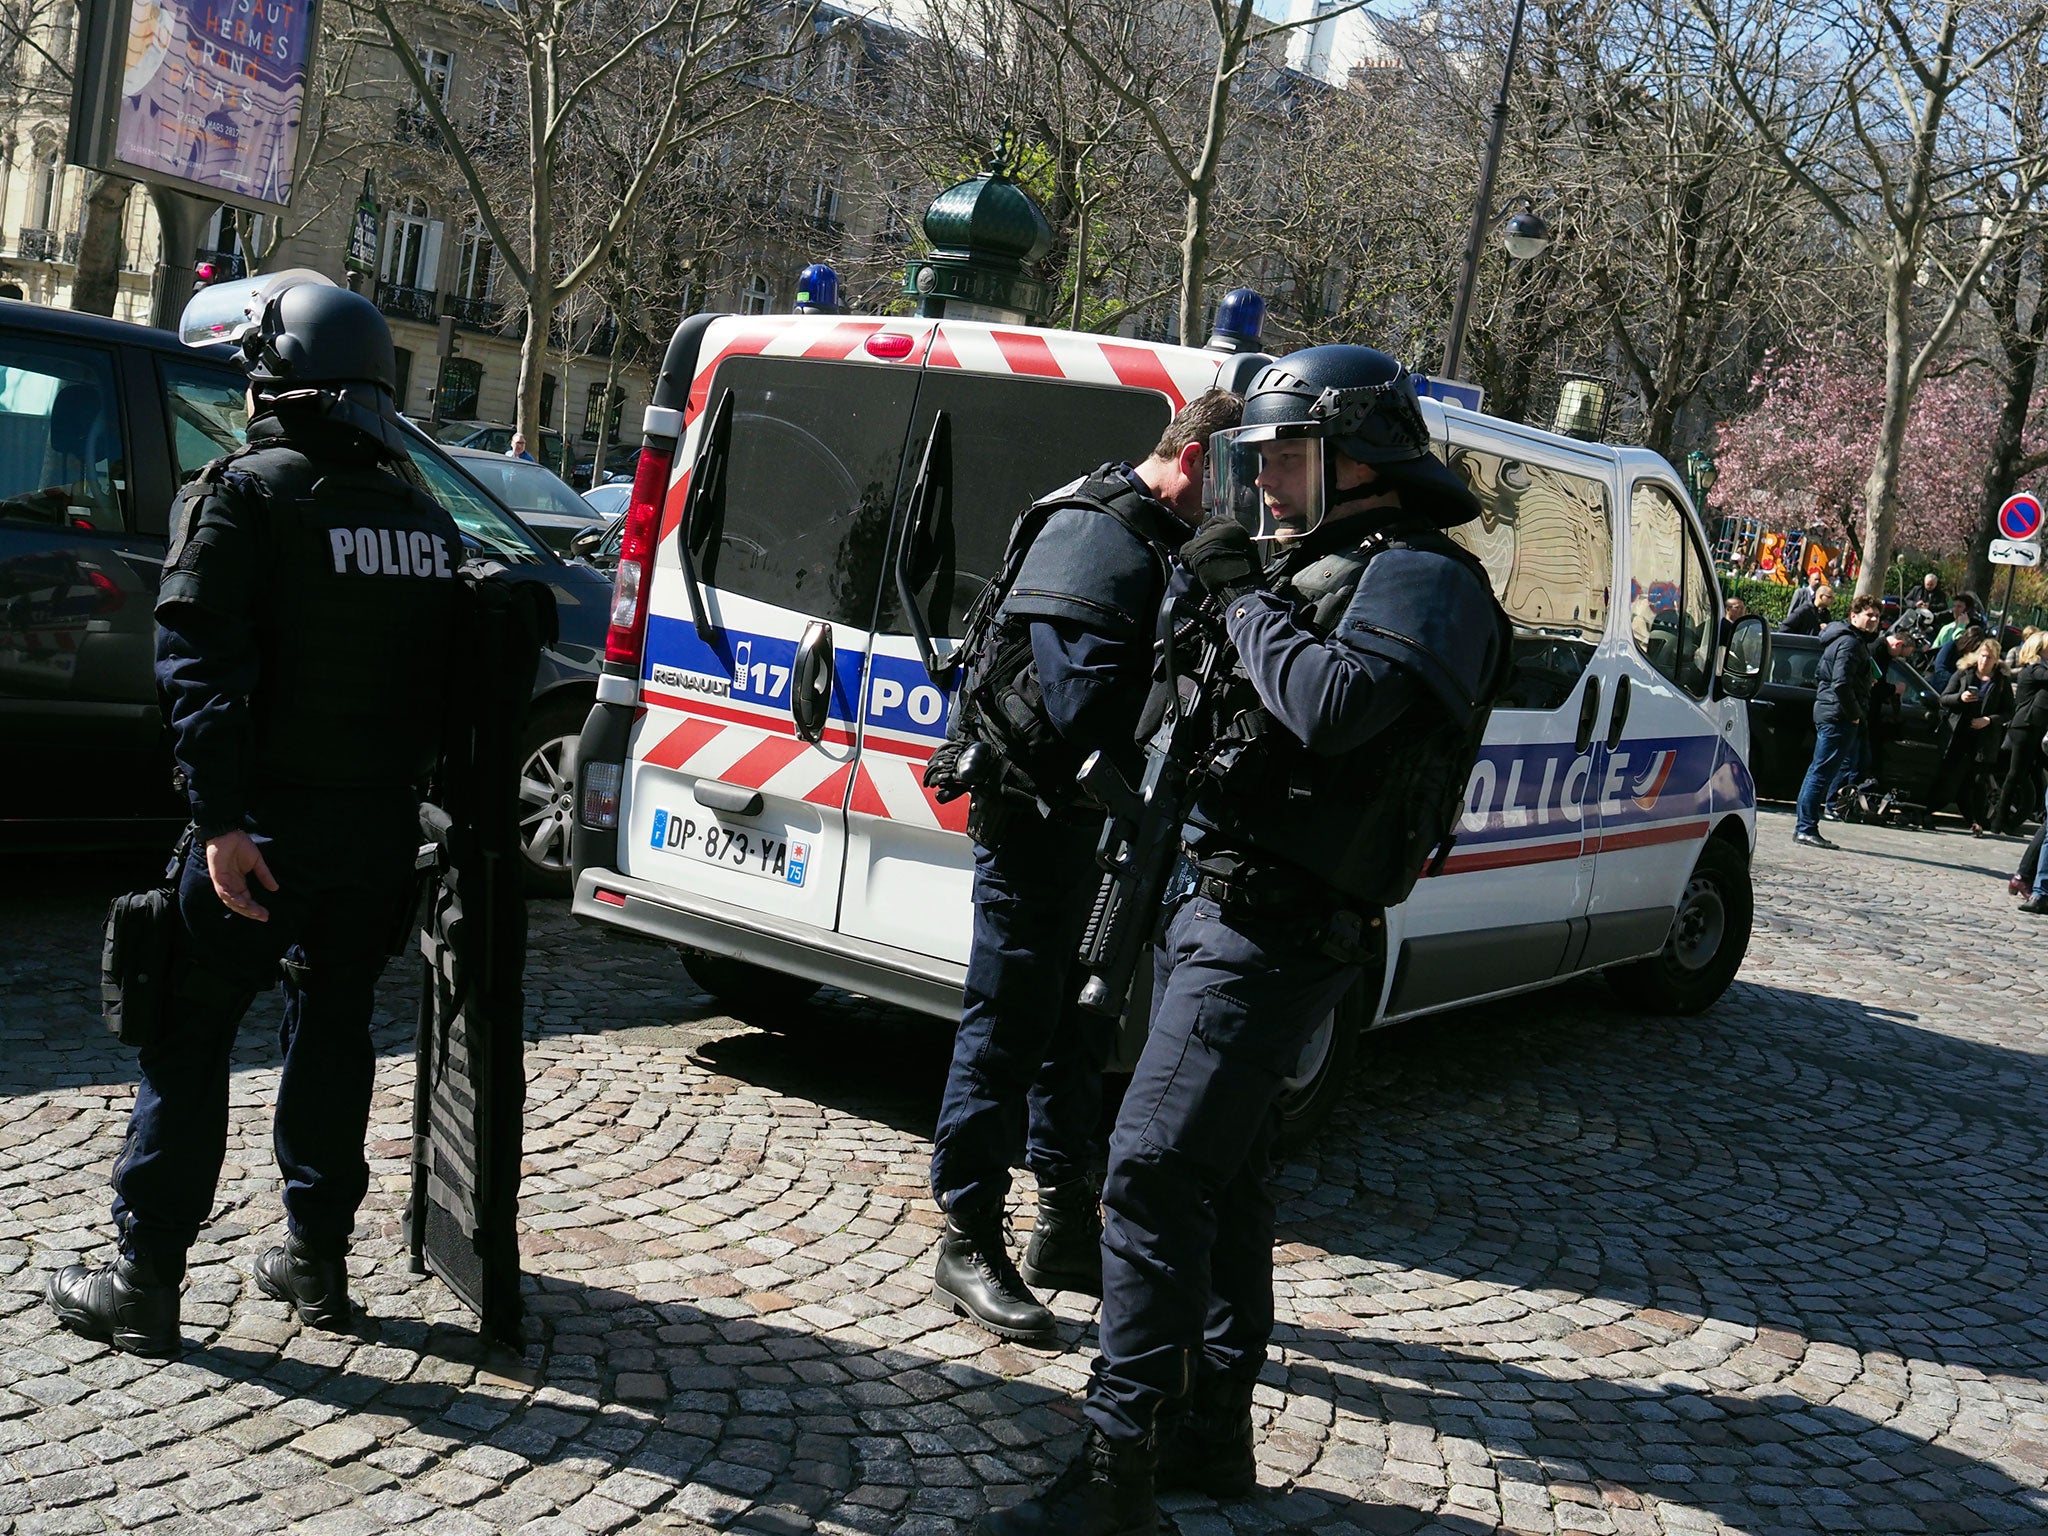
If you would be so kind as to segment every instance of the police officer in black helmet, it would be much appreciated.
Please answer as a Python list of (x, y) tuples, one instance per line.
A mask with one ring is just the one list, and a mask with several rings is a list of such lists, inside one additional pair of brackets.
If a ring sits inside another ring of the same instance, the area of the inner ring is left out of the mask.
[(1479, 514), (1468, 489), (1434, 457), (1409, 376), (1395, 359), (1362, 346), (1326, 346), (1287, 355), (1263, 370), (1246, 395), (1243, 425), (1211, 440), (1216, 504), (1237, 516), (1208, 523), (1180, 551), (1192, 579), (1215, 603), (1238, 659), (1173, 887), (1148, 1040), (1117, 1119), (1105, 1192), (1101, 1345), (1085, 1407), (1089, 1437), (1077, 1459), (1043, 1495), (980, 1523), (987, 1536), (1138, 1536), (1156, 1529), (1155, 1493), (1192, 1490), (1229, 1500), (1255, 1488), (1252, 1394), (1273, 1324), (1273, 1207), (1265, 1188), (1280, 1091), (1317, 1026), (1354, 986), (1376, 995), (1384, 962), (1384, 914), (1447, 847), (1492, 700), (1505, 678), (1512, 632), (1480, 565), (1440, 531)]
[[(1100, 1287), (1099, 1173), (1101, 1078), (1113, 1027), (1077, 1006), (1076, 953), (1097, 881), (1095, 854), (1102, 817), (1073, 783), (1081, 762), (1098, 747), (1131, 767), (1138, 757), (1133, 731), (1150, 681), (1152, 629), (1176, 550), (1202, 514), (1208, 436), (1240, 419), (1237, 396), (1213, 389), (1184, 406), (1142, 463), (1107, 465), (1036, 502), (1019, 522), (1003, 570), (963, 627), (967, 671), (932, 782), (945, 796), (947, 768), (971, 745), (980, 763), (968, 829), (975, 845), (974, 927), (961, 1022), (934, 1138), (930, 1183), (947, 1218), (933, 1281), (939, 1299), (1003, 1337), (1044, 1345), (1056, 1338), (1054, 1317), (1027, 1285), (1094, 1294)], [(1038, 1179), (1038, 1211), (1021, 1274), (1007, 1253), (1003, 1221), (1011, 1168), (1022, 1161)]]
[(247, 446), (207, 467), (179, 494), (158, 605), (157, 678), (195, 830), (178, 882), (179, 935), (164, 1033), (140, 1051), (137, 1100), (113, 1176), (117, 1256), (97, 1269), (74, 1264), (52, 1278), (49, 1300), (66, 1326), (136, 1354), (176, 1354), (185, 1259), (210, 1210), (228, 1131), (229, 1051), (240, 1020), (258, 993), (284, 981), (283, 1066), (273, 1129), (289, 1232), (255, 1263), (257, 1286), (313, 1326), (340, 1330), (352, 1321), (344, 1256), (369, 1175), (363, 1149), (375, 1061), (369, 1030), (374, 984), (410, 912), (420, 785), (441, 743), (446, 655), (463, 546), (449, 514), (412, 485), (396, 415), (394, 350), (383, 317), (370, 301), (307, 273), (272, 278), (231, 326), (192, 319), (223, 296), (211, 289), (188, 310), (187, 338), (240, 340), (252, 390)]

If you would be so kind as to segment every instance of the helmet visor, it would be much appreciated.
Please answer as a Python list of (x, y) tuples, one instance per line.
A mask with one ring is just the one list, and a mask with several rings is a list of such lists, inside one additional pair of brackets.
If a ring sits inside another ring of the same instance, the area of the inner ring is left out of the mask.
[(1231, 428), (1211, 435), (1209, 501), (1213, 513), (1233, 517), (1257, 540), (1283, 542), (1304, 537), (1322, 523), (1325, 510), (1325, 446), (1320, 423), (1291, 423)]
[(197, 347), (226, 342), (238, 345), (255, 329), (269, 301), (293, 286), (309, 282), (331, 285), (331, 280), (311, 269), (289, 269), (276, 273), (252, 275), (211, 284), (193, 295), (179, 318), (179, 338), (186, 346)]

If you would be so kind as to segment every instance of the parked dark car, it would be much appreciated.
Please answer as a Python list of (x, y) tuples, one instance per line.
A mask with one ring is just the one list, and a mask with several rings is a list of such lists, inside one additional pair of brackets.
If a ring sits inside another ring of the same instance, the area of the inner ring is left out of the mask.
[[(0, 299), (0, 744), (0, 846), (172, 839), (182, 819), (154, 683), (154, 607), (174, 491), (206, 462), (241, 444), (247, 382), (231, 348), (184, 348), (172, 332)], [(566, 890), (575, 743), (593, 699), (609, 612), (610, 582), (583, 564), (562, 561), (422, 433), (412, 441), (412, 458), (432, 494), (447, 506), (473, 550), (502, 561), (516, 577), (546, 582), (556, 593), (561, 639), (541, 660), (525, 751), (526, 853), (538, 884)]]
[[(1815, 734), (1812, 717), (1821, 644), (1817, 637), (1778, 633), (1772, 635), (1769, 665), (1761, 691), (1748, 705), (1751, 738), (1750, 765), (1760, 798), (1794, 801), (1813, 756)], [(1901, 801), (1916, 807), (1939, 761), (1939, 695), (1916, 669), (1901, 659), (1888, 658), (1885, 681), (1891, 687), (1877, 719), (1879, 781), (1883, 788), (1897, 791)], [(1978, 821), (1997, 786), (1993, 770), (1986, 769), (1965, 788), (1961, 804)]]
[[(507, 452), (516, 429), (511, 424), (476, 420), (442, 421), (437, 427), (417, 422), (436, 441), (445, 446), (466, 448), (501, 455)], [(569, 450), (561, 433), (557, 429), (542, 427), (540, 444), (530, 447), (536, 461), (565, 479), (570, 467)]]

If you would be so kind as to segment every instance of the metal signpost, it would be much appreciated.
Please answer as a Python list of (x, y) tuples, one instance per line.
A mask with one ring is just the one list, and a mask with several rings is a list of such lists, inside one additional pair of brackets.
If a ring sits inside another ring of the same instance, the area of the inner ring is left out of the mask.
[(2008, 498), (2001, 506), (1996, 522), (2002, 537), (1991, 542), (1989, 559), (1992, 564), (2008, 566), (2005, 595), (1998, 612), (1998, 633), (2002, 635), (2009, 611), (2018, 567), (2037, 568), (2041, 561), (2039, 537), (2043, 524), (2043, 506), (2039, 497), (2028, 493), (2018, 493)]

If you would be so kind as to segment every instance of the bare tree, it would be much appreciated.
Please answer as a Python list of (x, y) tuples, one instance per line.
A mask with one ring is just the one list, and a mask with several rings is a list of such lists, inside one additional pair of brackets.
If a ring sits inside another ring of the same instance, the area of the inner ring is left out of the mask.
[(2048, 158), (2021, 142), (2014, 120), (1992, 90), (1999, 60), (2040, 43), (2043, 12), (2001, 0), (1935, 0), (1907, 8), (1888, 0), (1690, 0), (1712, 37), (1728, 98), (1769, 149), (1783, 175), (1810, 196), (1879, 279), (1883, 300), (1885, 388), (1881, 424), (1866, 485), (1858, 595), (1879, 593), (1894, 541), (1902, 450), (1913, 400), (1977, 296), (1978, 283), (2031, 206), (2048, 173)]
[[(380, 38), (415, 94), (419, 112), (454, 161), (503, 272), (525, 300), (516, 419), (519, 430), (537, 440), (542, 382), (552, 325), (562, 304), (593, 278), (628, 231), (650, 187), (675, 172), (676, 150), (774, 102), (777, 68), (791, 60), (816, 11), (753, 0), (471, 0), (429, 13), (397, 0), (349, 0), (368, 36)], [(424, 27), (453, 23), (497, 50), (512, 64), (517, 115), (524, 130), (523, 156), (492, 167), (472, 147), (477, 131), (458, 128), (418, 55)], [(601, 222), (572, 241), (558, 220), (559, 197), (584, 175), (578, 137), (595, 131), (613, 134), (633, 157), (635, 172)]]

